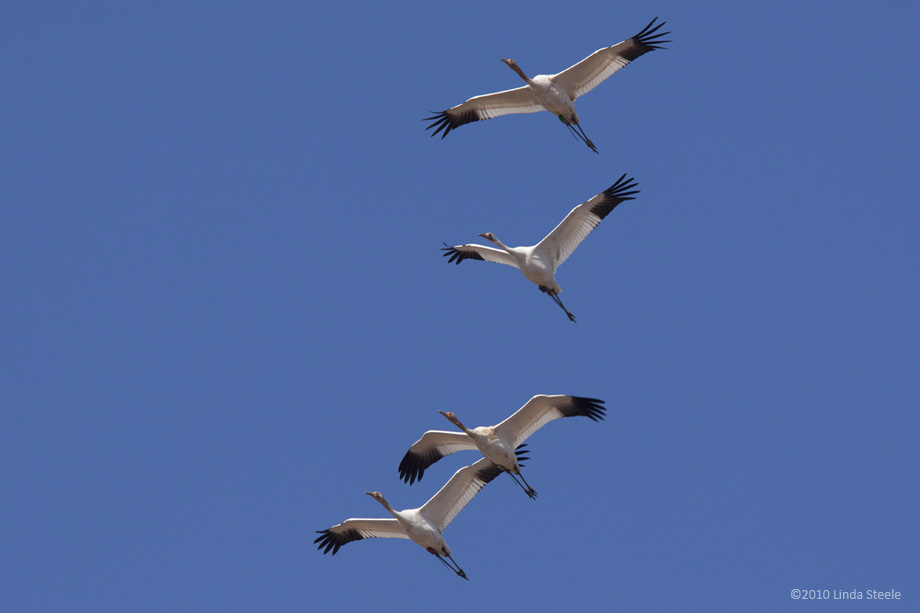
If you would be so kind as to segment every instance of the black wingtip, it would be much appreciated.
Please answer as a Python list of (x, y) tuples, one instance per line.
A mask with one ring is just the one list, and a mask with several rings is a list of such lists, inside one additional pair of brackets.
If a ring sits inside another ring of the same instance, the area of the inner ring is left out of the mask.
[(584, 416), (594, 421), (599, 421), (604, 419), (607, 407), (603, 406), (605, 401), (596, 398), (578, 397), (572, 397), (571, 416)]
[(445, 248), (440, 249), (445, 252), (441, 254), (444, 257), (449, 257), (448, 263), (452, 263), (456, 261), (457, 266), (463, 259), (462, 254), (457, 250), (453, 247), (445, 246)]
[(424, 129), (428, 130), (433, 128), (437, 128), (429, 135), (433, 137), (443, 130), (442, 139), (450, 132), (453, 127), (446, 111), (441, 111), (443, 112), (435, 113), (430, 117), (424, 118), (423, 121), (433, 122)]
[(659, 29), (667, 23), (663, 21), (654, 26), (658, 17), (656, 16), (650, 23), (637, 34), (630, 39), (636, 45), (631, 49), (627, 50), (622, 56), (629, 61), (631, 61), (646, 53), (656, 49), (664, 49), (663, 44), (673, 42), (670, 40), (664, 40), (660, 38), (671, 33), (670, 31), (666, 32), (658, 32)]
[(524, 462), (530, 460), (530, 457), (523, 454), (529, 453), (529, 450), (527, 450), (527, 443), (518, 446), (515, 451), (516, 458), (520, 467), (524, 467)]
[(481, 120), (478, 114), (474, 109), (451, 113), (450, 109), (440, 112), (433, 112), (432, 116), (422, 119), (426, 121), (432, 122), (426, 127), (426, 131), (435, 128), (431, 135), (432, 137), (439, 133), (443, 130), (442, 139), (452, 130), (463, 125)]
[(314, 540), (314, 544), (318, 544), (318, 550), (322, 550), (323, 554), (332, 553), (334, 556), (343, 545), (353, 541), (360, 540), (364, 538), (361, 533), (354, 529), (349, 529), (342, 532), (334, 532), (330, 529), (320, 531), (316, 531), (320, 536)]
[(444, 242), (445, 247), (440, 249), (445, 252), (441, 255), (448, 258), (449, 256), (448, 263), (456, 263), (457, 265), (464, 260), (467, 259), (479, 260), (484, 261), (484, 258), (478, 253), (474, 251), (461, 251), (454, 247), (449, 246)]
[(425, 470), (419, 457), (408, 451), (401, 461), (398, 467), (399, 475), (401, 480), (410, 485), (414, 484), (416, 480), (420, 481), (423, 475)]
[(628, 200), (633, 200), (639, 192), (636, 188), (637, 184), (633, 178), (628, 178), (625, 172), (614, 184), (603, 192), (603, 197), (594, 205), (590, 209), (591, 213), (600, 219), (604, 219), (612, 210), (621, 203)]
[(426, 469), (445, 456), (435, 448), (429, 448), (419, 452), (414, 452), (410, 449), (404, 456), (400, 462), (398, 469), (400, 477), (403, 481), (411, 485), (416, 481), (421, 481)]
[(488, 465), (480, 469), (476, 473), (476, 478), (484, 484), (488, 484), (505, 470), (493, 463), (489, 463)]
[(628, 200), (635, 199), (634, 194), (638, 194), (640, 190), (634, 189), (638, 185), (634, 178), (628, 177), (624, 172), (611, 187), (604, 191), (608, 197), (616, 198), (620, 200)]

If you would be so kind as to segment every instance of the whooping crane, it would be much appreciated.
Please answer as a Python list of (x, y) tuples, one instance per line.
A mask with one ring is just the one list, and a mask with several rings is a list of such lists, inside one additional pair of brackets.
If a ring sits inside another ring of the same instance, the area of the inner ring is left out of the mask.
[(459, 263), (466, 259), (483, 260), (512, 266), (521, 270), (525, 277), (537, 285), (541, 291), (549, 295), (565, 312), (571, 321), (575, 322), (575, 316), (565, 308), (558, 295), (562, 290), (553, 277), (557, 269), (596, 226), (621, 202), (634, 199), (639, 190), (633, 190), (637, 185), (633, 178), (626, 179), (625, 172), (610, 188), (577, 206), (545, 237), (537, 245), (524, 247), (506, 247), (491, 232), (478, 235), (497, 245), (500, 249), (473, 244), (446, 246), (442, 249), (449, 258), (448, 262)]
[[(516, 457), (516, 450), (521, 451), (522, 443), (537, 430), (550, 421), (564, 417), (584, 416), (596, 421), (604, 418), (605, 409), (603, 400), (565, 395), (536, 395), (511, 416), (495, 426), (470, 429), (463, 425), (452, 412), (438, 411), (463, 432), (428, 431), (408, 450), (399, 465), (400, 478), (410, 484), (421, 479), (426, 469), (443, 457), (462, 450), (477, 449), (491, 462), (509, 475), (527, 494), (531, 499), (535, 499), (537, 494), (524, 479), (521, 473), (519, 461), (526, 458)], [(523, 485), (514, 476), (520, 476)]]
[(465, 573), (450, 556), (451, 552), (441, 534), (468, 502), (487, 484), (503, 471), (489, 459), (483, 458), (473, 464), (460, 469), (451, 478), (434, 496), (420, 508), (397, 511), (386, 501), (380, 492), (364, 492), (384, 506), (394, 518), (366, 519), (352, 518), (323, 531), (316, 531), (320, 535), (314, 542), (324, 554), (331, 551), (334, 556), (341, 546), (353, 541), (368, 538), (397, 538), (410, 539), (431, 553), (448, 568), (463, 578), (468, 579)]
[(513, 59), (501, 59), (528, 84), (519, 88), (473, 97), (463, 103), (424, 119), (431, 122), (426, 129), (435, 128), (431, 137), (443, 130), (442, 139), (453, 129), (468, 123), (510, 114), (531, 113), (546, 110), (559, 118), (575, 137), (581, 140), (597, 154), (597, 149), (581, 128), (573, 102), (579, 97), (589, 92), (620, 69), (647, 52), (662, 48), (662, 44), (672, 42), (660, 39), (671, 32), (655, 33), (667, 22), (662, 22), (652, 28), (657, 16), (641, 31), (633, 37), (612, 46), (600, 49), (571, 67), (555, 75), (537, 75), (530, 79)]

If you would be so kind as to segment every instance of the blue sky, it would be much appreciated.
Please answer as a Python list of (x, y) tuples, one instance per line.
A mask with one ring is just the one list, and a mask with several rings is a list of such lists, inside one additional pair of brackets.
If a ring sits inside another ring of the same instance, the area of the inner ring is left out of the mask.
[[(794, 602), (791, 589), (899, 590), (901, 602), (846, 604), (847, 610), (915, 610), (920, 593), (918, 465), (920, 341), (920, 222), (915, 185), (920, 137), (916, 26), (920, 13), (916, 3), (772, 2), (545, 3), (388, 4), (172, 2), (19, 3), (0, 8), (0, 187), (0, 347), (0, 540), (3, 601), (15, 611), (351, 611), (370, 608), (569, 610), (802, 610), (843, 604)], [(333, 558), (315, 551), (314, 530), (385, 512), (362, 492), (379, 489), (398, 509), (420, 506), (472, 455), (446, 457), (411, 488), (397, 479), (398, 460), (424, 430), (452, 428), (436, 411), (452, 410), (468, 425), (495, 424), (537, 393), (598, 397), (607, 401), (608, 419), (554, 421), (531, 438), (526, 477), (541, 495), (531, 502), (504, 476), (487, 486), (443, 533), (470, 582), (457, 579), (412, 542), (380, 539), (349, 544)], [(462, 127), (443, 140), (429, 138), (421, 118), (480, 94), (520, 85), (498, 58), (514, 57), (528, 74), (559, 72), (594, 51), (634, 35), (656, 15), (667, 21), (673, 43), (638, 60), (576, 102), (584, 129), (601, 151), (596, 156), (547, 114), (505, 117)], [(642, 191), (601, 223), (556, 275), (577, 326), (514, 269), (478, 262), (448, 265), (439, 249), (491, 231), (508, 244), (536, 243), (573, 207), (604, 189), (625, 171)]]

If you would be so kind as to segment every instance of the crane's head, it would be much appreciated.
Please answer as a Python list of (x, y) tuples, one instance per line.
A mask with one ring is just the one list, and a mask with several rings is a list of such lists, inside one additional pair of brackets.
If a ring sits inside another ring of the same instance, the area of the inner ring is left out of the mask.
[(529, 84), (532, 82), (518, 65), (515, 60), (511, 59), (501, 59), (502, 63), (503, 62), (519, 75), (523, 79)]
[(441, 414), (450, 421), (459, 427), (460, 423), (456, 415), (452, 412), (439, 411), (440, 415)]
[(380, 491), (374, 491), (372, 492), (365, 492), (365, 494), (370, 496), (379, 502), (383, 503), (386, 501)]
[(489, 232), (485, 233), (480, 233), (479, 236), (491, 242), (496, 242), (496, 239), (493, 233)]

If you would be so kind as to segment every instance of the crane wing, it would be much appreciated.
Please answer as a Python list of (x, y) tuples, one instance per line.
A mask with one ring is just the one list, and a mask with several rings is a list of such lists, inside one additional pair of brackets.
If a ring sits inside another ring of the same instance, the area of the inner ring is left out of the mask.
[(633, 190), (638, 184), (631, 178), (627, 179), (625, 172), (611, 187), (576, 207), (536, 246), (537, 250), (545, 251), (556, 263), (557, 268), (568, 258), (575, 249), (600, 222), (619, 204), (624, 201), (634, 199), (639, 190)]
[(485, 457), (473, 464), (459, 469), (443, 487), (428, 501), (419, 510), (424, 517), (441, 532), (445, 529), (473, 497), (488, 483), (504, 471)]
[(604, 401), (599, 399), (561, 395), (548, 396), (544, 395), (537, 395), (530, 399), (526, 404), (513, 414), (495, 427), (496, 433), (516, 448), (534, 432), (550, 421), (564, 417), (584, 416), (596, 421), (604, 418), (606, 409), (603, 405)]
[(464, 433), (444, 431), (426, 431), (421, 438), (409, 448), (399, 465), (400, 478), (406, 483), (413, 484), (416, 480), (420, 481), (426, 469), (432, 464), (446, 456), (462, 450), (478, 449), (472, 439)]
[(315, 539), (313, 543), (319, 543), (318, 548), (325, 554), (331, 550), (334, 556), (340, 547), (350, 542), (367, 538), (397, 538), (410, 539), (395, 518), (364, 519), (360, 518), (351, 518), (342, 523), (322, 531), (317, 531), (320, 536)]
[(474, 244), (466, 244), (451, 247), (449, 246), (442, 247), (443, 256), (449, 257), (448, 263), (456, 261), (457, 265), (465, 259), (481, 260), (508, 265), (517, 268), (518, 266), (514, 259), (505, 251), (485, 246)]
[(510, 114), (534, 113), (545, 109), (537, 100), (527, 85), (517, 88), (473, 97), (461, 104), (424, 119), (431, 122), (425, 130), (435, 128), (430, 136), (434, 136), (443, 130), (442, 139), (452, 130), (462, 125), (473, 122)]
[(552, 77), (555, 82), (574, 99), (587, 93), (612, 75), (618, 70), (645, 53), (662, 48), (661, 45), (672, 41), (660, 39), (671, 32), (657, 33), (655, 32), (667, 22), (662, 22), (652, 28), (657, 16), (640, 32), (631, 38), (609, 47), (600, 49), (571, 67)]

